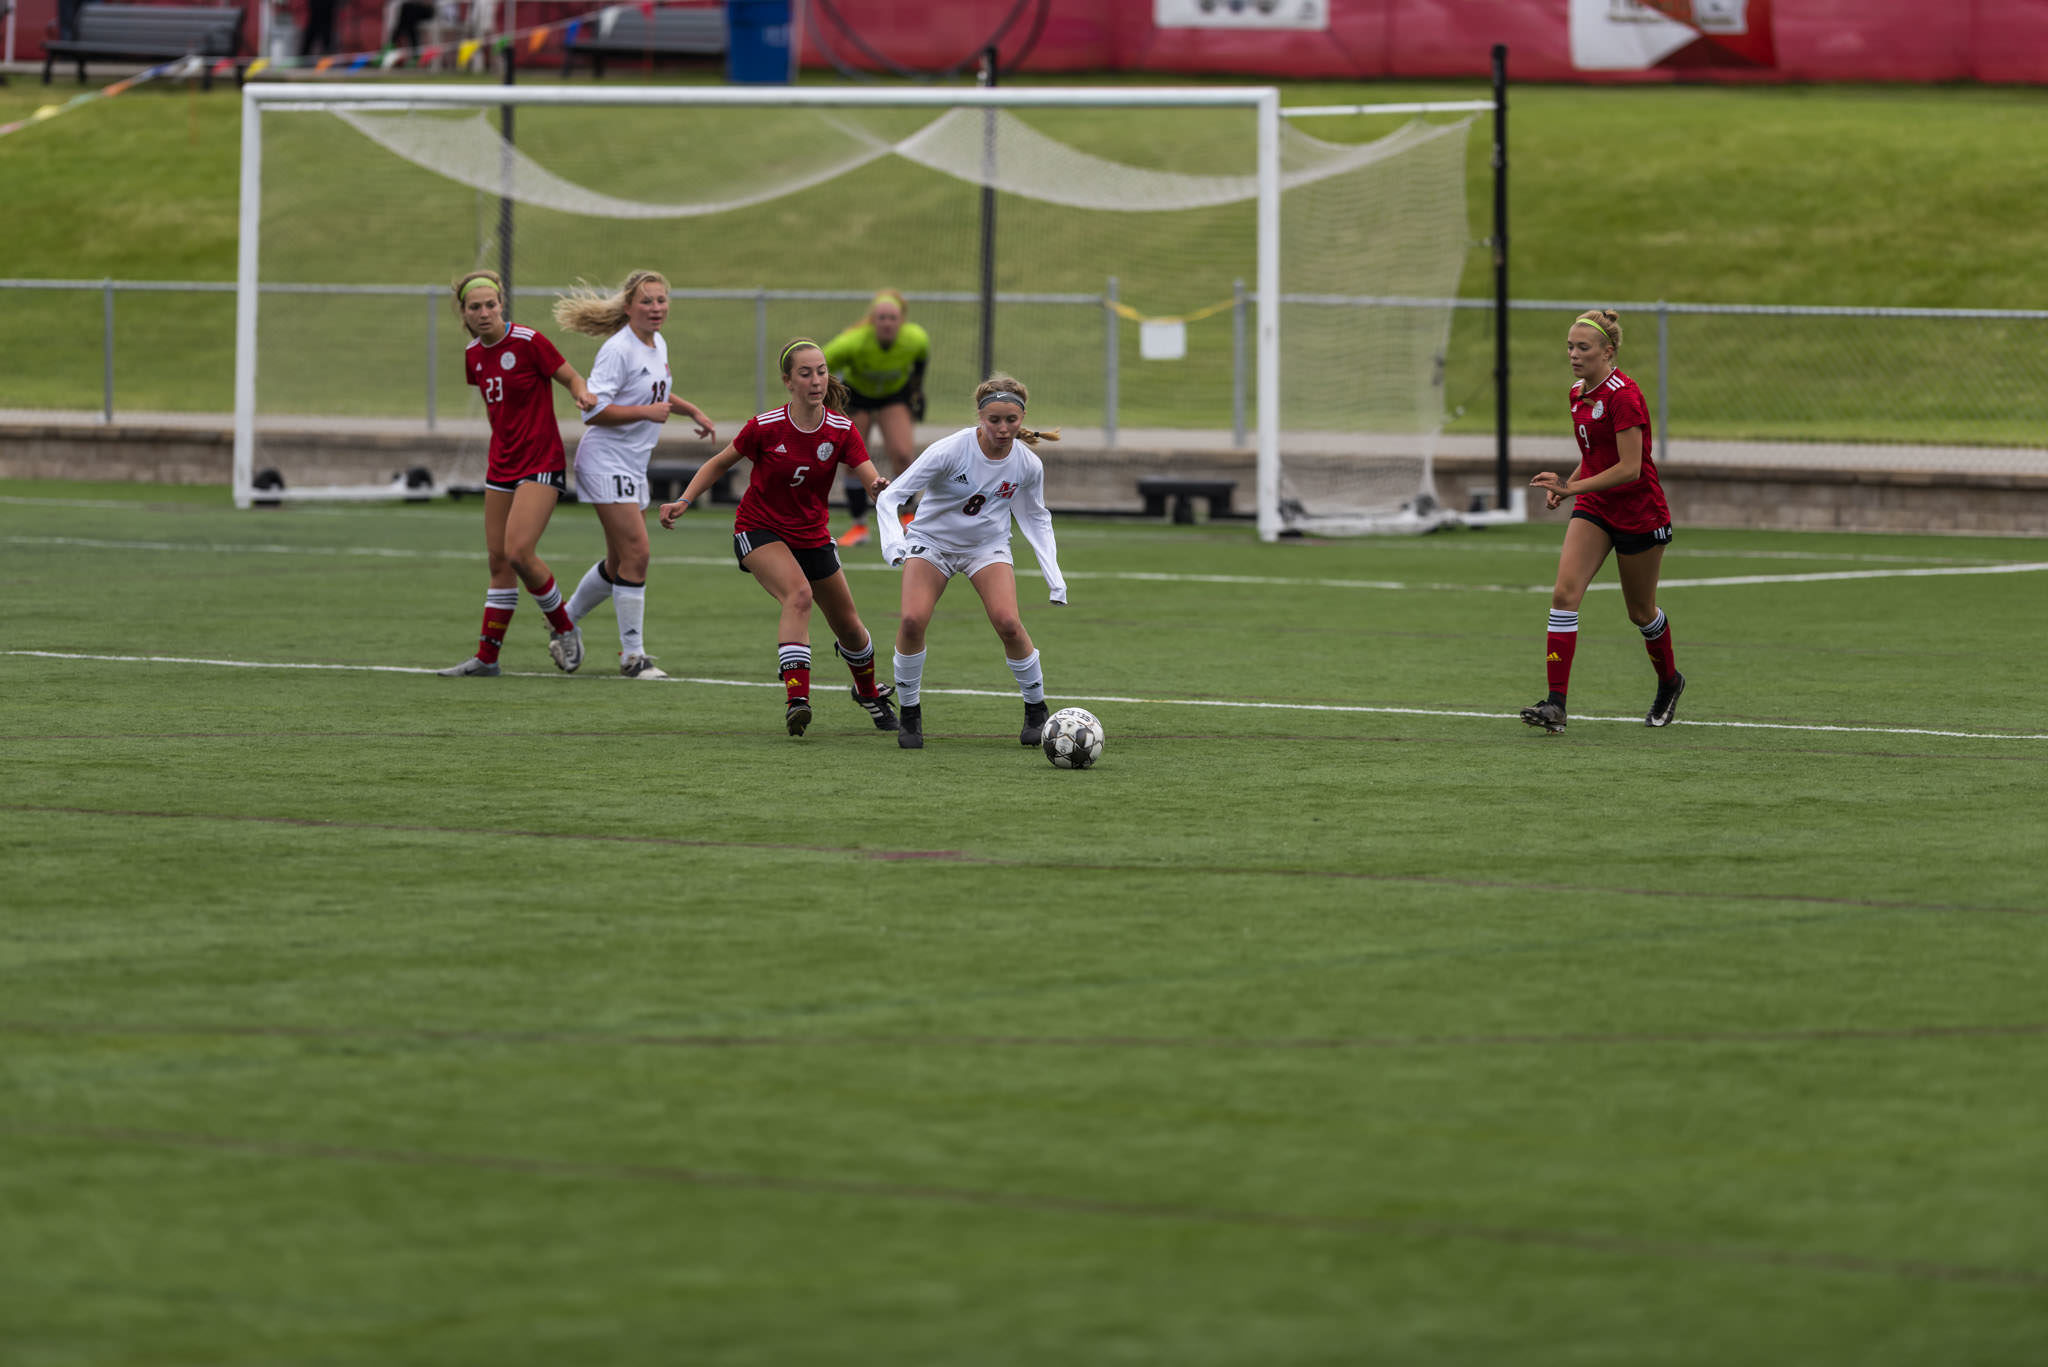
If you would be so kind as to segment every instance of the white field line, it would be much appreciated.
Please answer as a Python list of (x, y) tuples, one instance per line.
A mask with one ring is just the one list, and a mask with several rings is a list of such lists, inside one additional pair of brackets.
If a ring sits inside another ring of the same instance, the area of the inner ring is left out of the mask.
[[(1361, 714), (1518, 721), (1520, 713), (1454, 709), (1141, 697), (1120, 695), (1061, 695), (1062, 702), (1349, 714)], [(123, 655), (19, 649), (0, 651), (5, 656), (81, 662), (165, 664), (227, 668), (382, 673), (433, 676), (438, 671), (428, 667), (266, 661), (144, 655)], [(1678, 719), (1672, 725), (1707, 728), (1922, 736), (1995, 741), (2048, 741), (2048, 734), (1984, 733), (1916, 728)], [(719, 687), (782, 689), (781, 682), (670, 675), (663, 681), (618, 679), (623, 683), (669, 682)], [(1015, 689), (927, 688), (923, 691), (954, 696), (1015, 699)], [(1573, 714), (1571, 721), (1642, 725), (1640, 715), (1600, 716)], [(558, 671), (505, 671), (504, 677), (567, 680)]]
[[(1496, 585), (1419, 581), (1127, 571), (1072, 571), (1067, 579), (1299, 588), (1310, 587), (1387, 591), (1470, 592), (1524, 594), (1549, 593), (1552, 585)], [(480, 560), (476, 550), (300, 546), (270, 543), (192, 543), (11, 535), (0, 539), (4, 544), (98, 549), (407, 559)], [(1795, 574), (1724, 576), (1662, 580), (1664, 589), (1811, 583), (1849, 580), (2048, 572), (2048, 561), (1812, 572)], [(654, 556), (653, 563), (697, 567), (721, 567), (733, 562), (726, 556)], [(888, 565), (866, 560), (843, 566), (851, 572), (895, 572)], [(1604, 579), (1589, 586), (1590, 591), (1616, 591), (1620, 583)], [(1038, 576), (1036, 569), (1018, 568), (1020, 577)]]
[[(1685, 560), (1768, 560), (1863, 564), (1938, 565), (1973, 565), (2006, 563), (1980, 556), (1974, 557), (1703, 547), (1688, 542), (1681, 550)], [(1373, 549), (1390, 553), (1525, 553), (1554, 558), (1560, 546), (1556, 540), (1531, 543), (1488, 538), (1457, 539), (1410, 537), (1381, 538)], [(1127, 527), (1079, 527), (1060, 533), (1063, 539), (1112, 541), (1185, 542), (1183, 534), (1140, 524)], [(141, 512), (149, 505), (135, 500), (64, 498), (0, 495), (0, 505), (63, 507)], [(292, 509), (292, 517), (346, 517), (363, 515), (359, 508), (302, 504)], [(477, 515), (474, 509), (439, 508), (407, 510), (407, 518), (427, 516), (474, 523)], [(210, 511), (202, 505), (184, 505), (196, 511)]]

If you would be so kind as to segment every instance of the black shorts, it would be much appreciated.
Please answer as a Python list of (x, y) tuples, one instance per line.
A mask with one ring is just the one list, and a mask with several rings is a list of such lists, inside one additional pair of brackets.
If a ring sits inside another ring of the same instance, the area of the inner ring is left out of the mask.
[(820, 547), (800, 547), (789, 544), (783, 536), (771, 530), (761, 529), (744, 529), (736, 532), (733, 539), (734, 554), (742, 572), (749, 572), (744, 563), (746, 556), (770, 542), (785, 544), (808, 580), (814, 582), (827, 579), (840, 572), (841, 568), (835, 545), (829, 542)]
[(484, 486), (487, 490), (508, 493), (515, 492), (518, 485), (526, 483), (542, 484), (560, 493), (566, 492), (566, 473), (563, 469), (523, 475), (509, 481), (498, 480), (487, 478)]
[(871, 397), (850, 390), (846, 406), (849, 413), (859, 411), (876, 412), (895, 404), (908, 404), (910, 400), (909, 389), (905, 388), (888, 395), (879, 397)]
[(1572, 518), (1586, 520), (1598, 527), (1608, 535), (1617, 554), (1632, 555), (1670, 544), (1674, 538), (1673, 526), (1669, 523), (1646, 532), (1620, 531), (1598, 516), (1589, 512), (1574, 510)]

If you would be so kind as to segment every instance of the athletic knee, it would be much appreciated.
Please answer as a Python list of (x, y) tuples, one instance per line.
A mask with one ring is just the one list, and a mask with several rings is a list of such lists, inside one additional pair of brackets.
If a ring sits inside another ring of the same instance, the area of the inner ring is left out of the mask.
[(1659, 610), (1654, 602), (1646, 604), (1627, 603), (1628, 616), (1633, 624), (1639, 627), (1646, 627), (1655, 621)]
[(1554, 610), (1567, 611), (1577, 611), (1582, 601), (1584, 589), (1560, 585), (1554, 589), (1551, 599), (1551, 606)]
[(1007, 644), (1028, 644), (1028, 636), (1020, 617), (1013, 615), (1004, 615), (992, 619), (992, 624), (999, 637)]
[(794, 588), (783, 600), (785, 607), (796, 612), (809, 613), (814, 607), (814, 593), (807, 583)]
[(900, 623), (896, 638), (896, 649), (903, 654), (915, 654), (924, 650), (926, 635), (926, 622), (921, 619), (904, 618)]

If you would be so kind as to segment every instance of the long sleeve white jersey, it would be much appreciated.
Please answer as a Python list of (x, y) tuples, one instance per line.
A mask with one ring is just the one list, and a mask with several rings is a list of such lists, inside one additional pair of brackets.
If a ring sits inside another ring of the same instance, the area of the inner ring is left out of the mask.
[[(1050, 514), (1044, 499), (1042, 462), (1020, 439), (1002, 459), (991, 459), (980, 450), (976, 427), (967, 427), (930, 445), (877, 499), (878, 523), (883, 554), (891, 565), (902, 565), (913, 541), (957, 554), (1002, 548), (1010, 544), (1012, 516), (1036, 556), (1052, 603), (1066, 603), (1066, 584), (1060, 570)], [(913, 495), (923, 494), (912, 527), (906, 530), (900, 523), (900, 508)]]
[(592, 425), (595, 415), (612, 406), (645, 406), (665, 403), (669, 395), (671, 378), (665, 339), (659, 332), (653, 334), (652, 345), (642, 344), (629, 326), (620, 328), (600, 346), (586, 386), (600, 404), (582, 417), (585, 427), (578, 444), (579, 463), (586, 455), (611, 457), (644, 470), (663, 431), (662, 422), (637, 421), (618, 426)]

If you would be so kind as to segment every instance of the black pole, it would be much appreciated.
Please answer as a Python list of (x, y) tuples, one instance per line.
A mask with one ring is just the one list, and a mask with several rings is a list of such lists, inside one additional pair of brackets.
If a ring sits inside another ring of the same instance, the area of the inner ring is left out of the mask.
[(1496, 509), (1505, 512), (1509, 504), (1509, 308), (1508, 253), (1506, 45), (1496, 44), (1491, 50), (1493, 94), (1495, 106), (1492, 154), (1494, 181), (1492, 243), (1494, 256), (1495, 315)]
[[(502, 153), (502, 180), (499, 210), (500, 275), (504, 285), (504, 316), (509, 325), (515, 310), (513, 293), (514, 231), (511, 183), (512, 168), (510, 147), (514, 144), (514, 107), (509, 101), (501, 104), (501, 135), (508, 148)], [(516, 83), (516, 53), (514, 43), (508, 42), (502, 50), (503, 64), (502, 83), (510, 87)]]
[[(981, 195), (980, 268), (980, 377), (985, 378), (994, 372), (995, 274), (996, 197), (992, 181), (996, 170), (996, 145), (997, 111), (991, 106), (984, 112), (984, 182)], [(997, 83), (997, 49), (993, 44), (983, 50), (979, 84), (992, 89)]]

